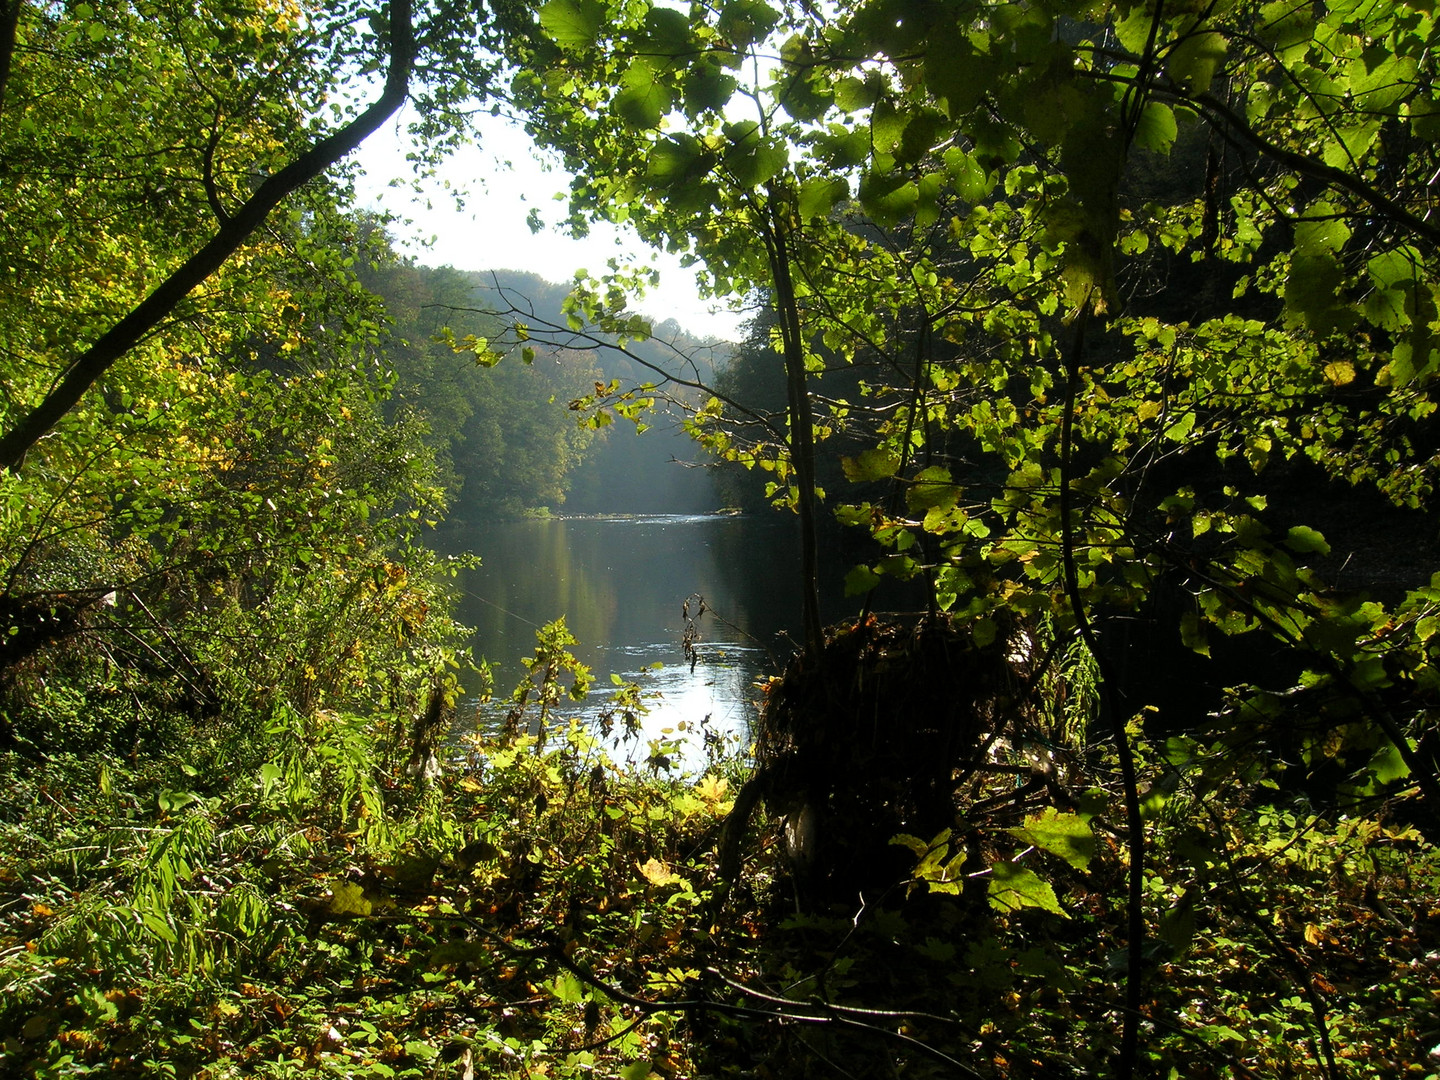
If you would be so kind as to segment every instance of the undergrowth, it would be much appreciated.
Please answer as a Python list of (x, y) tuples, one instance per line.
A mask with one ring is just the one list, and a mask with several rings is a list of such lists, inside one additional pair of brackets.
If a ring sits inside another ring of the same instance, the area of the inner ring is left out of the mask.
[[(263, 727), (211, 725), (147, 758), (104, 752), (0, 760), (10, 798), (0, 827), (0, 1071), (10, 1075), (550, 1077), (1103, 1076), (1113, 1055), (1124, 968), (1122, 819), (1099, 754), (1088, 786), (1065, 811), (1028, 801), (970, 816), (936, 838), (900, 838), (917, 856), (911, 880), (832, 908), (797, 910), (776, 823), (763, 823), (734, 884), (719, 881), (714, 850), (743, 772), (738, 758), (712, 758), (699, 776), (673, 776), (660, 746), (639, 766), (616, 760), (591, 726), (463, 738), (435, 781), (406, 772), (401, 733), (373, 717), (278, 708)], [(1440, 999), (1440, 859), (1400, 819), (1316, 814), (1257, 781), (1221, 802), (1188, 770), (1159, 758), (1148, 763), (1148, 821), (1156, 853), (1149, 877), (1145, 1045), (1148, 1075), (1164, 1077), (1434, 1077)]]

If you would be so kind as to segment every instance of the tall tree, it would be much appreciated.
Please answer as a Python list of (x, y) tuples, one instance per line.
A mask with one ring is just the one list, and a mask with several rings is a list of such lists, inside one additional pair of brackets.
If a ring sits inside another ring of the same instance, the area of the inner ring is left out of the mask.
[[(460, 44), (462, 35), (480, 30), (473, 17), (442, 8), (416, 12), (411, 0), (394, 0), (383, 8), (345, 4), (292, 7), (263, 0), (253, 4), (34, 7), (21, 3), (8, 12), (14, 46), (4, 90), (3, 134), (12, 171), (7, 221), (29, 232), (7, 237), (10, 248), (47, 267), (46, 281), (58, 286), (62, 275), (49, 253), (67, 248), (65, 220), (85, 208), (141, 195), (130, 215), (107, 215), (101, 234), (86, 238), (135, 258), (123, 290), (112, 290), (81, 332), (66, 336), (53, 363), (39, 363), (35, 387), (11, 386), (0, 444), (0, 466), (12, 470), (116, 361), (178, 316), (189, 298), (227, 264), (243, 277), (235, 258), (283, 201), (339, 163), (413, 95), (427, 107), (424, 124), (442, 138), (453, 116), (455, 83), (481, 94), (491, 71), (483, 32)], [(384, 71), (384, 85), (368, 106), (332, 110), (340, 122), (327, 125), (318, 114), (325, 102), (353, 101), (376, 70)], [(49, 214), (36, 214), (18, 200), (52, 198), (67, 187), (80, 197)], [(415, 95), (428, 79), (441, 91)]]
[[(1278, 515), (1276, 471), (1308, 460), (1337, 482), (1372, 488), (1400, 505), (1427, 506), (1435, 482), (1428, 430), (1434, 409), (1437, 227), (1430, 217), (1436, 107), (1435, 25), (1428, 5), (1099, 3), (933, 4), (872, 0), (824, 8), (735, 0), (713, 9), (553, 0), (543, 6), (515, 90), (532, 108), (531, 130), (568, 156), (576, 214), (632, 220), (645, 236), (703, 259), (717, 292), (767, 288), (776, 303), (776, 349), (790, 388), (788, 455), (800, 510), (813, 516), (812, 341), (888, 353), (909, 395), (850, 470), (861, 481), (891, 480), (901, 498), (843, 508), (842, 517), (868, 526), (888, 553), (851, 580), (861, 587), (883, 574), (932, 576), (936, 603), (990, 638), (1007, 618), (1045, 617), (1083, 638), (1102, 666), (1108, 730), (1123, 773), (1130, 858), (1129, 983), (1119, 1070), (1135, 1069), (1142, 976), (1144, 833), (1129, 719), (1143, 701), (1125, 701), (1113, 661), (1118, 621), (1179, 593), (1178, 637), (1204, 655), (1214, 637), (1272, 638), (1298, 665), (1311, 720), (1286, 734), (1290, 708), (1260, 694), (1224, 722), (1229, 747), (1261, 716), (1275, 738), (1299, 738), (1307, 761), (1339, 763), (1353, 776), (1351, 793), (1387, 790), (1392, 754), (1423, 794), (1429, 833), (1440, 837), (1440, 772), (1429, 710), (1437, 686), (1428, 647), (1439, 596), (1423, 584), (1393, 607), (1331, 590), (1318, 563), (1331, 549), (1313, 522)], [(1145, 193), (1144, 176), (1178, 153), (1200, 162), (1188, 184)], [(1146, 299), (1151, 279), (1197, 284)]]

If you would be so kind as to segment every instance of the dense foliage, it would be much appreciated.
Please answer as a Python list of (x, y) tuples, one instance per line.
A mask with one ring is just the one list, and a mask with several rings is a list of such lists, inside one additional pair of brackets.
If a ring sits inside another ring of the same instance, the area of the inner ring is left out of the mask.
[[(770, 473), (769, 490), (799, 511), (808, 657), (822, 667), (831, 648), (820, 624), (815, 564), (826, 440), (843, 433), (847, 480), (834, 516), (869, 533), (878, 547), (847, 583), (859, 595), (890, 578), (925, 581), (931, 608), (967, 626), (978, 648), (1031, 624), (1078, 636), (1097, 665), (1098, 716), (1088, 735), (1115, 754), (1127, 864), (1126, 997), (1117, 1032), (1120, 1073), (1139, 1067), (1141, 1023), (1156, 983), (1143, 958), (1157, 926), (1154, 858), (1168, 853), (1168, 831), (1146, 823), (1145, 783), (1187, 786), (1197, 798), (1239, 799), (1235, 780), (1257, 772), (1327, 813), (1415, 823), (1432, 841), (1440, 836), (1440, 769), (1433, 730), (1435, 591), (1425, 557), (1364, 558), (1368, 531), (1383, 523), (1419, 537), (1432, 489), (1436, 226), (1428, 219), (1434, 160), (1434, 23), (1429, 4), (904, 3), (876, 0), (824, 9), (739, 2), (683, 12), (657, 6), (554, 0), (542, 6), (514, 85), (537, 137), (567, 155), (575, 216), (630, 220), (646, 237), (701, 259), (717, 294), (764, 290), (772, 302), (770, 398), (716, 397), (694, 426), (720, 455)], [(824, 725), (776, 745), (787, 770), (824, 751)], [(866, 366), (860, 385), (827, 372), (836, 362)], [(1146, 758), (1169, 737), (1160, 776), (1146, 780)], [(1348, 497), (1366, 509), (1358, 528), (1341, 507)], [(773, 413), (777, 378), (784, 378), (784, 417)]]
[[(0, 1064), (21, 1075), (612, 1075), (1435, 1076), (1440, 795), (1433, 528), (1437, 292), (1435, 28), (1430, 4), (871, 1), (827, 6), (562, 0), (481, 8), (447, 3), (17, 3), (0, 9), (0, 309), (0, 615), (0, 777)], [(592, 431), (641, 426), (658, 400), (692, 409), (691, 431), (800, 518), (797, 572), (807, 582), (802, 649), (765, 691), (753, 771), (715, 754), (684, 779), (662, 739), (639, 772), (610, 762), (596, 731), (625, 735), (645, 697), (625, 686), (595, 725), (556, 730), (550, 707), (589, 685), (563, 622), (543, 628), (501, 735), (468, 734), (457, 720), (458, 629), (446, 615), (445, 562), (418, 544), (456, 489), (510, 510), (558, 500)], [(345, 214), (338, 161), (408, 96), (422, 158), (464, 135), (466, 111), (503, 99), (572, 168), (574, 225), (605, 215), (701, 261), (716, 296), (763, 296), (770, 307), (726, 374), (681, 336), (658, 337), (627, 309), (629, 279), (585, 280), (559, 308), (478, 301), (475, 279), (396, 263), (374, 223)], [(830, 517), (869, 545), (847, 581), (858, 615), (841, 628), (820, 625), (816, 546)], [(877, 616), (886, 587), (919, 585), (919, 609)], [(1377, 528), (1411, 539), (1374, 551)]]

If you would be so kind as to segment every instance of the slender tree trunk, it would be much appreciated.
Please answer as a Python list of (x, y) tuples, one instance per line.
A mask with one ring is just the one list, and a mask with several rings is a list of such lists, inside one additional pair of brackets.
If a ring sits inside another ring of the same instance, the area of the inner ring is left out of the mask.
[(351, 122), (322, 139), (267, 180), (217, 230), (214, 236), (123, 318), (79, 356), (43, 400), (0, 437), (0, 468), (18, 471), (26, 453), (74, 407), (100, 376), (166, 318), (191, 291), (206, 280), (263, 224), (272, 210), (287, 196), (353, 151), (401, 106), (406, 97), (415, 54), (412, 0), (390, 0), (388, 7), (391, 36), (388, 77), (382, 95)]
[(776, 193), (772, 187), (768, 204), (766, 243), (780, 326), (787, 385), (790, 456), (795, 479), (802, 548), (803, 630), (807, 652), (818, 662), (822, 654), (824, 640), (818, 593), (818, 544), (816, 530), (815, 458), (813, 417), (806, 376), (804, 334), (791, 270), (788, 231)]
[(0, 111), (3, 111), (5, 95), (13, 62), (13, 56), (17, 38), (18, 24), (23, 6), (23, 0), (0, 0), (0, 31)]

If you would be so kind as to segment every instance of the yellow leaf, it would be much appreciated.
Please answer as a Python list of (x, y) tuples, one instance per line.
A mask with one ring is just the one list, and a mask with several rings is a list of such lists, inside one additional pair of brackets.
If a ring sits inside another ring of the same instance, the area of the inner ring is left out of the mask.
[(370, 900), (365, 897), (363, 887), (357, 883), (347, 882), (336, 882), (332, 888), (332, 896), (329, 906), (330, 913), (337, 916), (369, 916), (372, 912), (373, 906)]
[(638, 866), (643, 877), (652, 884), (658, 886), (665, 886), (678, 880), (678, 875), (672, 873), (665, 863), (652, 857), (645, 863)]
[(1332, 385), (1338, 387), (1347, 385), (1355, 380), (1356, 374), (1353, 365), (1348, 361), (1335, 361), (1326, 365), (1323, 370), (1326, 377)]
[(723, 799), (728, 789), (728, 782), (726, 778), (708, 775), (697, 783), (695, 791), (700, 797), (708, 802), (717, 802)]

